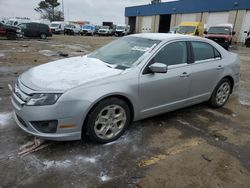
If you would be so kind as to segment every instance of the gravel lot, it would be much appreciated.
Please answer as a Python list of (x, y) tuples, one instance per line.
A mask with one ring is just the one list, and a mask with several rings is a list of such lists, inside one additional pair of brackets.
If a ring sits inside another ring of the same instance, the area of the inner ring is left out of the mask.
[(34, 138), (20, 130), (13, 120), (11, 112), (10, 95), (7, 85), (14, 82), (19, 74), (31, 67), (57, 59), (66, 58), (59, 55), (66, 53), (70, 56), (83, 55), (117, 38), (106, 37), (59, 36), (55, 35), (47, 41), (41, 41), (36, 39), (15, 41), (0, 40), (0, 172), (0, 187), (137, 187), (209, 187), (213, 188), (220, 187), (249, 187), (250, 181), (250, 50), (242, 46), (231, 47), (231, 51), (239, 53), (242, 61), (241, 70), (241, 86), (231, 97), (225, 107), (218, 109), (212, 109), (205, 104), (201, 104), (141, 121), (133, 123), (123, 136), (115, 142), (103, 145), (94, 144), (87, 140), (72, 142), (46, 142), (48, 146), (38, 151), (29, 154), (23, 157), (18, 156), (19, 148)]

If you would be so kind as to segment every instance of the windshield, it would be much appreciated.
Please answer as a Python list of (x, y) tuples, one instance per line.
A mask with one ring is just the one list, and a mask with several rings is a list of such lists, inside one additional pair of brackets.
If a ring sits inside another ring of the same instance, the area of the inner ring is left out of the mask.
[(121, 66), (127, 68), (131, 67), (136, 61), (152, 47), (160, 42), (159, 40), (153, 40), (144, 38), (136, 37), (123, 37), (123, 38), (116, 40), (105, 46), (95, 51), (88, 56), (89, 57), (98, 59), (106, 63), (114, 65)]
[(208, 34), (222, 34), (229, 35), (230, 33), (230, 28), (226, 27), (210, 27), (208, 31)]
[(84, 25), (82, 29), (91, 30), (95, 27), (89, 25), (85, 25), (85, 27)]
[(51, 24), (51, 27), (56, 27), (54, 28), (59, 27), (60, 24)]
[(125, 28), (125, 26), (117, 26), (116, 29), (119, 30), (124, 30)]
[(13, 25), (14, 21), (9, 20), (5, 23), (8, 25)]
[(71, 25), (69, 24), (64, 27), (68, 28), (74, 28), (74, 25)]
[(101, 29), (109, 29), (109, 26), (101, 26)]
[(178, 31), (177, 29), (177, 33), (184, 34), (186, 34), (195, 33), (196, 27), (194, 26), (179, 26)]

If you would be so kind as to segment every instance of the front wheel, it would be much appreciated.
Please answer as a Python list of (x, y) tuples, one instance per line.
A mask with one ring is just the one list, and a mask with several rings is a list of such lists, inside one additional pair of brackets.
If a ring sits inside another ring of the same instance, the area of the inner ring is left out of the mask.
[(232, 85), (230, 81), (226, 78), (223, 78), (218, 84), (213, 92), (213, 93), (209, 101), (210, 105), (215, 108), (218, 108), (224, 106), (227, 101), (228, 100), (232, 90)]
[(87, 118), (87, 134), (92, 141), (100, 143), (106, 143), (114, 141), (122, 135), (128, 126), (130, 121), (130, 111), (128, 106), (124, 101), (117, 98), (110, 98), (104, 100), (100, 102), (92, 109)]

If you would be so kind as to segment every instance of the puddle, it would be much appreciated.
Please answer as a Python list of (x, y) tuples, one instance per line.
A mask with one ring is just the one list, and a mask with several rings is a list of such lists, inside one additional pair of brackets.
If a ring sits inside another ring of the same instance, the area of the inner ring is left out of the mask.
[(3, 112), (5, 113), (0, 113), (0, 128), (3, 127), (7, 126), (12, 117), (12, 112)]

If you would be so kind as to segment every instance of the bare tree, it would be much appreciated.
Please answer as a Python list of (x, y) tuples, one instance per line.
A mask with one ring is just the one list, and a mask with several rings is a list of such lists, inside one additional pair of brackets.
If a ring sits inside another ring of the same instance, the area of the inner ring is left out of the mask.
[(34, 10), (40, 13), (42, 18), (45, 19), (49, 19), (51, 21), (60, 21), (64, 20), (64, 16), (62, 11), (58, 9), (58, 6), (61, 4), (57, 1), (59, 0), (44, 0), (43, 2), (42, 0)]

